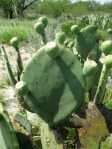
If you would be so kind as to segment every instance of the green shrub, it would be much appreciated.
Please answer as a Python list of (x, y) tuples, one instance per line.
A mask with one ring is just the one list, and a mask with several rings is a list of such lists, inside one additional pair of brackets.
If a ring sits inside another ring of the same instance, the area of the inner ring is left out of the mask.
[(4, 75), (2, 78), (1, 80), (0, 78), (0, 88), (5, 88), (5, 87), (10, 85), (10, 82), (8, 77), (6, 76), (8, 75)]
[(107, 32), (103, 30), (99, 29), (98, 28), (97, 34), (97, 38), (101, 40), (102, 41), (104, 41), (109, 38), (109, 36)]
[(9, 43), (11, 38), (16, 36), (17, 37), (21, 40), (19, 41), (26, 41), (28, 40), (28, 36), (29, 32), (28, 33), (29, 28), (32, 28), (33, 30), (33, 23), (35, 22), (31, 21), (28, 21), (24, 20), (24, 21), (16, 19), (14, 20), (10, 20), (0, 19), (0, 43)]
[(20, 26), (7, 26), (9, 27), (4, 26), (6, 27), (1, 27), (0, 30), (0, 42), (3, 43), (9, 43), (10, 39), (16, 36), (22, 41), (25, 40), (27, 40), (27, 32), (25, 28), (26, 27)]
[(75, 21), (68, 21), (61, 23), (61, 25), (60, 26), (63, 33), (64, 31), (66, 35), (71, 37), (72, 35), (73, 37), (73, 33), (71, 31), (71, 26), (75, 25)]
[(36, 10), (38, 14), (42, 14), (50, 16), (56, 18), (60, 16), (66, 11), (67, 7), (68, 5), (69, 7), (69, 1), (67, 0), (60, 0), (62, 1), (58, 0), (56, 1), (44, 1), (39, 5), (37, 5), (37, 10)]
[(5, 98), (5, 97), (2, 91), (0, 91), (0, 104), (1, 102), (4, 106), (5, 102), (4, 100)]

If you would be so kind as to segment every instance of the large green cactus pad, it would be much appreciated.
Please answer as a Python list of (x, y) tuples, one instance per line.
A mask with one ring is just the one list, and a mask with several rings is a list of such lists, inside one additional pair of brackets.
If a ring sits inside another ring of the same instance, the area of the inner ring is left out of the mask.
[(92, 57), (90, 58), (96, 61), (99, 59), (101, 52), (100, 52), (96, 36), (96, 26), (94, 25), (90, 25), (82, 29), (81, 30), (79, 34), (77, 34), (75, 41), (75, 46), (83, 59), (85, 59), (89, 56)]
[(11, 125), (8, 117), (6, 113), (2, 114), (0, 114), (0, 149), (19, 149), (19, 145), (17, 141), (16, 136), (13, 129)]
[(26, 96), (26, 101), (33, 111), (40, 115), (46, 122), (50, 124), (54, 124), (58, 122), (66, 117), (73, 111), (77, 109), (80, 105), (84, 97), (84, 90), (85, 82), (82, 73), (82, 68), (81, 64), (76, 56), (70, 51), (61, 46), (59, 48), (59, 54), (56, 58), (52, 58), (48, 56), (45, 49), (46, 47), (41, 48), (28, 62), (25, 68), (21, 77), (21, 81), (24, 81), (28, 86), (29, 91), (30, 91)]

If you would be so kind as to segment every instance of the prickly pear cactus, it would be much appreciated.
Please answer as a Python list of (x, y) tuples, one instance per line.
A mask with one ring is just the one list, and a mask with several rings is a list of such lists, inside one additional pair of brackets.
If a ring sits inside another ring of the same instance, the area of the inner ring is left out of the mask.
[(75, 46), (81, 56), (84, 60), (89, 56), (91, 56), (91, 59), (97, 61), (99, 58), (101, 53), (99, 49), (99, 46), (97, 42), (96, 35), (96, 31), (97, 29), (95, 25), (90, 25), (80, 30), (80, 33), (79, 31), (75, 39)]
[(107, 40), (103, 42), (101, 46), (101, 51), (106, 55), (112, 54), (112, 41), (111, 40)]
[(42, 22), (44, 25), (46, 27), (48, 23), (48, 21), (47, 17), (40, 17), (38, 20), (38, 22)]
[(41, 141), (43, 149), (63, 149), (63, 147), (62, 140), (58, 138), (58, 136), (56, 132), (47, 125), (49, 124), (46, 124), (43, 120), (41, 127)]
[(59, 32), (57, 33), (56, 34), (55, 38), (57, 42), (58, 43), (63, 45), (64, 42), (66, 38), (66, 37), (64, 32)]
[(59, 122), (65, 118), (72, 112), (76, 110), (80, 105), (82, 101), (84, 98), (84, 94), (85, 82), (83, 77), (82, 68), (81, 64), (78, 59), (70, 50), (63, 47), (64, 46), (57, 45), (57, 47), (58, 55), (56, 51), (55, 42), (54, 44), (50, 42), (45, 46), (38, 50), (36, 54), (30, 59), (24, 69), (23, 73), (21, 77), (21, 81), (25, 82), (27, 85), (29, 91), (28, 91), (27, 95), (24, 96), (26, 100), (26, 101), (32, 110), (38, 114), (44, 120), (49, 124), (51, 125), (55, 124)]
[(19, 145), (17, 140), (16, 137), (14, 130), (12, 126), (9, 118), (8, 115), (4, 110), (0, 102), (0, 148), (3, 149), (19, 149)]

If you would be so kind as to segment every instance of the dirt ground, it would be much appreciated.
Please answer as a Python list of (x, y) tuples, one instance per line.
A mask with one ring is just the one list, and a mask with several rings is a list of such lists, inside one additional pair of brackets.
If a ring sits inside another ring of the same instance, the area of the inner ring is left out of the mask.
[[(0, 90), (3, 94), (5, 98), (4, 97), (5, 103), (5, 107), (11, 118), (13, 118), (15, 114), (19, 111), (21, 107), (18, 101), (14, 90), (12, 86), (7, 86), (4, 88), (0, 88)], [(16, 54), (14, 48), (13, 48), (9, 46), (5, 45), (6, 52), (8, 56), (11, 66), (14, 72), (16, 71)], [(27, 52), (27, 48), (29, 47), (22, 47), (21, 49), (20, 47), (20, 52), (22, 57), (23, 63), (23, 65), (25, 65), (27, 61), (31, 56), (31, 53)], [(7, 75), (3, 64), (1, 54), (0, 55), (0, 80), (4, 78), (3, 77)], [(29, 112), (27, 112), (28, 118), (30, 120), (34, 122), (37, 122), (37, 118), (36, 114), (33, 114)]]

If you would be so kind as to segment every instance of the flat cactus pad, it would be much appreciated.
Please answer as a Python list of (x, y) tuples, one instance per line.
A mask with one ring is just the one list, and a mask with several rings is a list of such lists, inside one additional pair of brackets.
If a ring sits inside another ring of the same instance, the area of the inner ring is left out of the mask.
[(89, 57), (91, 56), (93, 60), (96, 60), (94, 61), (98, 60), (101, 54), (101, 51), (100, 53), (99, 48), (96, 36), (96, 26), (92, 25), (90, 25), (86, 27), (82, 29), (81, 28), (80, 34), (78, 34), (75, 40), (75, 46), (82, 58), (85, 59), (89, 56)]
[(65, 48), (61, 46), (59, 46), (59, 55), (55, 58), (53, 58), (48, 55), (47, 54), (45, 49), (46, 47), (45, 45), (44, 47), (37, 51), (37, 52), (28, 62), (25, 68), (21, 77), (21, 81), (25, 82), (28, 86), (29, 93), (25, 96), (26, 101), (33, 111), (40, 115), (40, 117), (48, 123), (50, 124), (54, 124), (60, 121), (69, 115), (70, 113), (78, 108), (84, 98), (84, 91), (85, 83), (82, 72), (82, 68), (81, 64), (78, 59), (72, 52)]
[(12, 125), (11, 125), (9, 120), (8, 119), (7, 115), (5, 114), (0, 114), (0, 149), (19, 149), (19, 145), (16, 139), (16, 136), (12, 127)]

